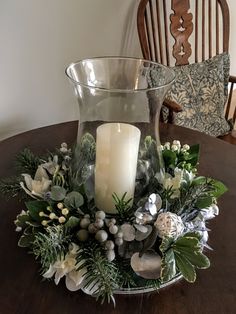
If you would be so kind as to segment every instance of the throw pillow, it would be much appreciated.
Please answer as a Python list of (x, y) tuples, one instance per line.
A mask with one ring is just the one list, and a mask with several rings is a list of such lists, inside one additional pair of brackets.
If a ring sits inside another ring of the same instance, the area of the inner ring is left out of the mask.
[(183, 66), (177, 66), (173, 68), (175, 72), (176, 77), (166, 97), (182, 105), (184, 111), (174, 114), (174, 123), (178, 125), (197, 130), (216, 137), (225, 134), (230, 131), (230, 126), (224, 116), (224, 106), (226, 102), (228, 90), (227, 88), (229, 76), (230, 62), (229, 54), (223, 53), (205, 61)]

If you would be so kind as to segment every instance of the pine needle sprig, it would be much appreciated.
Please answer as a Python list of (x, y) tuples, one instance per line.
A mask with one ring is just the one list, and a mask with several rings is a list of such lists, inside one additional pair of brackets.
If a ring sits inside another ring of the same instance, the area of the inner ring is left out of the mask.
[(94, 294), (96, 298), (101, 300), (103, 304), (106, 300), (109, 304), (113, 299), (113, 295), (114, 291), (120, 287), (121, 278), (118, 267), (115, 263), (109, 261), (105, 255), (105, 250), (99, 245), (91, 242), (91, 245), (87, 245), (79, 251), (77, 261), (80, 269), (85, 268), (87, 269), (85, 276), (86, 285), (83, 287), (91, 289), (95, 288)]
[(68, 247), (71, 241), (71, 235), (67, 234), (65, 228), (59, 225), (60, 226), (50, 226), (46, 229), (46, 233), (42, 233), (40, 232), (35, 234), (35, 239), (33, 243), (32, 251), (36, 258), (36, 260), (40, 260), (41, 265), (42, 269), (42, 273), (49, 269), (50, 264), (54, 263), (58, 258), (63, 257), (68, 250)]
[(130, 207), (130, 204), (132, 200), (131, 198), (126, 200), (126, 197), (127, 193), (124, 193), (122, 197), (120, 199), (119, 196), (115, 193), (112, 194), (112, 195), (115, 205), (115, 207), (118, 213), (117, 214), (117, 220), (121, 222), (126, 221), (131, 221), (133, 218), (133, 210), (131, 205)]
[(179, 203), (179, 207), (178, 205), (179, 210), (177, 211), (177, 215), (181, 215), (185, 213), (189, 213), (196, 208), (196, 204), (198, 203), (199, 199), (202, 199), (209, 196), (214, 190), (212, 186), (210, 181), (206, 181), (204, 184), (200, 185), (194, 185), (190, 187), (187, 191), (182, 191), (182, 192), (178, 201)]
[(19, 177), (8, 177), (10, 178), (5, 178), (0, 181), (0, 194), (5, 196), (8, 199), (16, 196), (22, 192), (22, 189), (20, 185), (21, 178)]
[(121, 277), (121, 283), (120, 287), (127, 288), (127, 289), (136, 287), (137, 285), (135, 280), (134, 275), (137, 276), (134, 272), (130, 264), (130, 260), (128, 259), (123, 259), (118, 256), (117, 256), (115, 261), (120, 273)]
[(21, 173), (27, 173), (31, 175), (32, 176), (34, 176), (36, 171), (38, 167), (42, 162), (41, 158), (40, 158), (32, 153), (32, 151), (27, 148), (24, 149), (24, 150), (19, 153), (16, 157), (16, 164), (17, 170)]

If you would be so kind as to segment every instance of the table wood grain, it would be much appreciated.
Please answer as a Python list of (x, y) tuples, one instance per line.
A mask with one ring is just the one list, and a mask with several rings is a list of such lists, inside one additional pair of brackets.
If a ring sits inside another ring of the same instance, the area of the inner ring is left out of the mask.
[[(138, 295), (125, 295), (116, 296), (116, 308), (111, 304), (100, 305), (95, 299), (80, 292), (71, 292), (67, 290), (62, 279), (59, 285), (55, 286), (54, 282), (43, 281), (39, 273), (39, 265), (34, 261), (34, 257), (21, 248), (16, 247), (19, 235), (15, 233), (14, 218), (25, 206), (16, 199), (5, 200), (3, 195), (0, 196), (0, 314), (75, 314), (112, 313), (169, 314), (230, 314), (236, 313), (236, 246), (235, 242), (236, 234), (236, 146), (230, 144), (198, 132), (171, 125), (161, 125), (161, 142), (179, 139), (183, 143), (194, 144), (199, 143), (201, 147), (201, 154), (199, 170), (200, 174), (221, 180), (228, 186), (229, 190), (219, 201), (220, 215), (209, 223), (211, 230), (208, 244), (215, 250), (206, 252), (211, 261), (211, 268), (197, 271), (197, 281), (192, 285), (183, 280), (167, 288), (162, 289), (158, 292)], [(77, 129), (77, 122), (70, 122), (34, 130), (15, 136), (0, 142), (0, 177), (8, 176), (15, 174), (14, 159), (17, 153), (25, 147), (29, 147), (35, 153), (43, 153), (58, 146), (63, 142), (71, 144), (75, 141)]]

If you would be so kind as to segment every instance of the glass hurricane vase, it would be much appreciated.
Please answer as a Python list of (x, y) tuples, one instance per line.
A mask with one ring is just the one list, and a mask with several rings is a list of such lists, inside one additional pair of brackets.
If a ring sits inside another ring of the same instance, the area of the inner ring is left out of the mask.
[(86, 133), (90, 133), (94, 137), (96, 144), (95, 165), (95, 204), (97, 208), (111, 214), (115, 214), (114, 195), (127, 200), (131, 199), (130, 206), (146, 184), (152, 173), (162, 176), (164, 172), (163, 162), (160, 149), (159, 128), (159, 116), (164, 97), (174, 79), (174, 72), (166, 67), (156, 63), (141, 59), (118, 57), (102, 57), (82, 60), (68, 66), (65, 73), (73, 84), (79, 105), (79, 126), (77, 140), (78, 144)]

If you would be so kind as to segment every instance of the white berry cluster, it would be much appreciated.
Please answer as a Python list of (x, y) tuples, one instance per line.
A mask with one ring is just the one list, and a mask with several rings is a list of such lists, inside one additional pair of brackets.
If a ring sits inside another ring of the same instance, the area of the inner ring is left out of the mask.
[(111, 261), (115, 259), (115, 250), (114, 252), (115, 245), (119, 246), (123, 244), (123, 234), (119, 227), (116, 223), (116, 219), (112, 218), (107, 220), (105, 212), (101, 211), (96, 211), (94, 219), (87, 214), (81, 219), (80, 224), (80, 229), (77, 233), (77, 237), (79, 241), (84, 242), (88, 240), (90, 234), (94, 234), (95, 239), (100, 243), (103, 244), (106, 251), (107, 260)]
[(44, 217), (46, 218), (42, 220), (41, 223), (44, 226), (46, 226), (55, 220), (59, 220), (58, 221), (61, 225), (67, 221), (67, 216), (69, 213), (69, 209), (65, 207), (64, 207), (63, 203), (57, 203), (57, 210), (54, 210), (52, 206), (47, 206), (46, 211), (40, 211), (39, 213), (39, 217)]
[(173, 142), (172, 143), (168, 142), (167, 142), (163, 145), (161, 145), (161, 150), (171, 150), (175, 152), (180, 152), (185, 153), (189, 151), (190, 147), (188, 144), (184, 144), (182, 147), (181, 144), (179, 140), (173, 140)]

